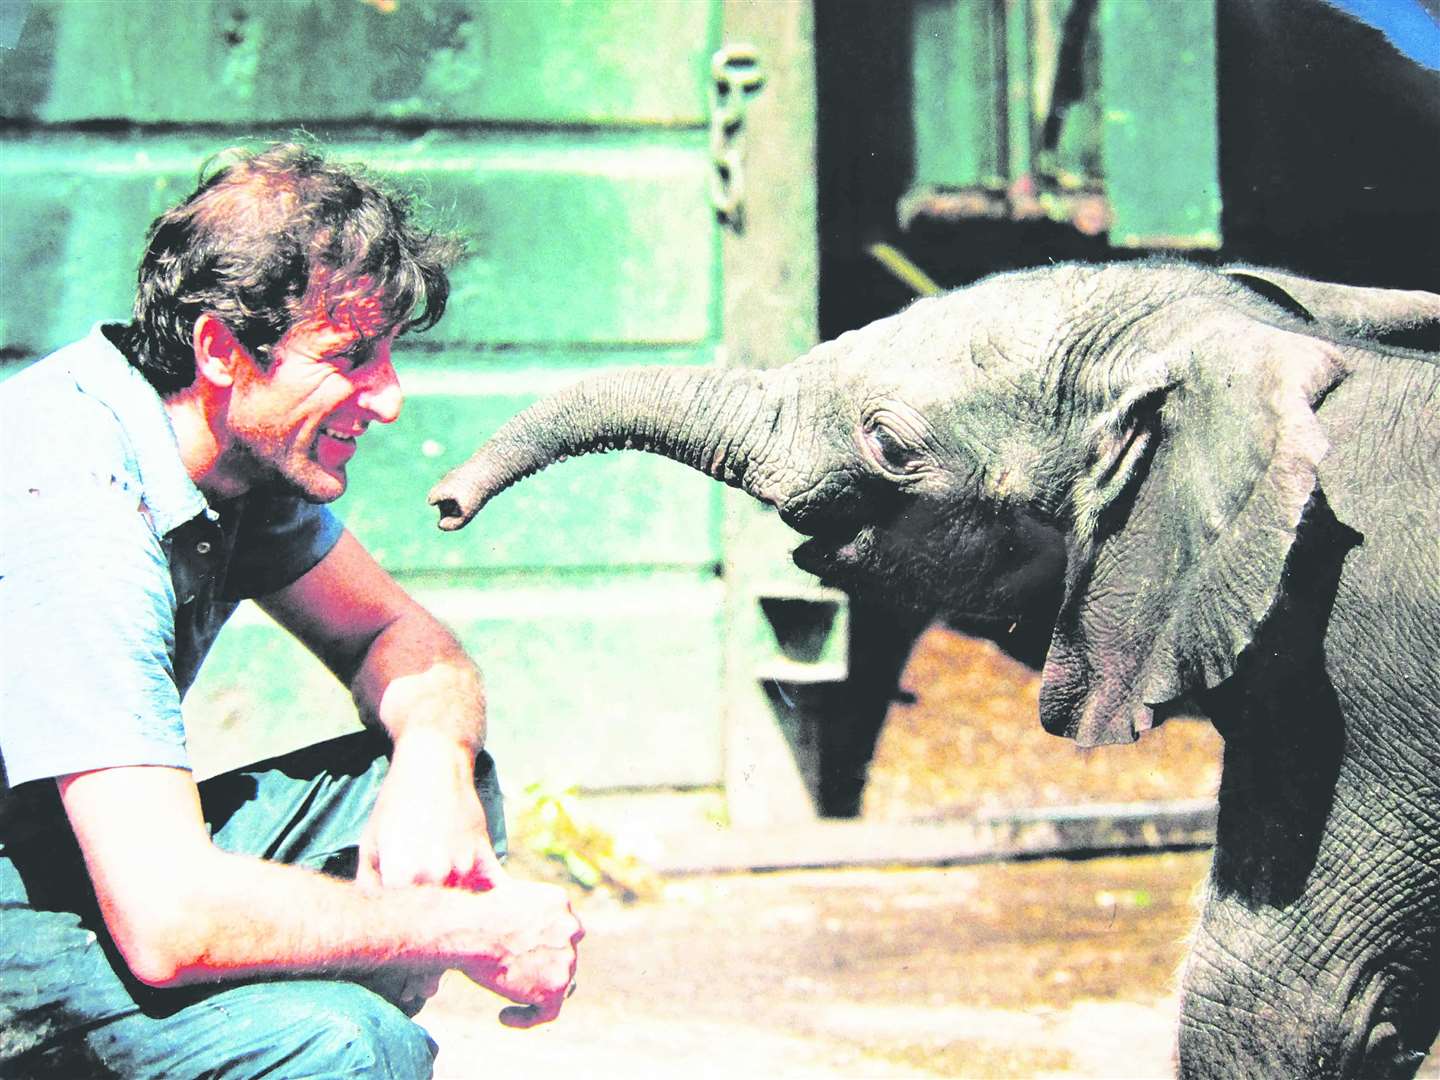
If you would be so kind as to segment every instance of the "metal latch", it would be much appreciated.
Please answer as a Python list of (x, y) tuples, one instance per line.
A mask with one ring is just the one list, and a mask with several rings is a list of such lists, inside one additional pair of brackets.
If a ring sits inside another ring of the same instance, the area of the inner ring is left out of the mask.
[(721, 222), (740, 232), (743, 228), (744, 172), (742, 138), (745, 113), (750, 98), (763, 87), (765, 79), (760, 69), (756, 48), (749, 45), (738, 44), (724, 46), (711, 57), (710, 119), (710, 144), (712, 159), (711, 202)]

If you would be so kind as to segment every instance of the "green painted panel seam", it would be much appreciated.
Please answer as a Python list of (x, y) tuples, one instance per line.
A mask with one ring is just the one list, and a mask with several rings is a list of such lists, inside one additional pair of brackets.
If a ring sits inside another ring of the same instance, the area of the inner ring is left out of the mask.
[[(342, 161), (360, 161), (387, 174), (404, 175), (431, 172), (466, 172), (482, 167), (487, 170), (645, 178), (676, 169), (694, 169), (697, 153), (708, 164), (707, 134), (704, 130), (624, 132), (577, 130), (559, 138), (553, 131), (475, 133), (467, 130), (465, 137), (428, 135), (399, 142), (379, 131), (375, 140), (334, 139), (321, 142), (328, 155)], [(153, 138), (133, 133), (99, 135), (89, 131), (6, 132), (0, 135), (0, 173), (20, 176), (59, 171), (74, 173), (78, 162), (85, 173), (103, 176), (197, 175), (203, 161), (230, 145), (255, 147), (273, 140), (257, 137), (248, 129), (217, 131), (207, 138), (192, 131)], [(276, 130), (275, 139), (294, 138), (293, 131)]]
[(391, 570), (392, 576), (412, 590), (463, 588), (483, 593), (532, 588), (559, 588), (584, 590), (613, 587), (690, 588), (724, 578), (718, 557), (713, 561), (651, 561), (628, 563), (583, 563), (549, 566), (521, 566), (467, 569), (416, 568)]
[(397, 343), (394, 353), (398, 369), (402, 363), (413, 364), (416, 370), (468, 370), (477, 365), (488, 370), (499, 368), (532, 370), (538, 372), (570, 369), (588, 371), (601, 364), (616, 367), (661, 364), (707, 364), (721, 347), (708, 340), (696, 343), (610, 341), (550, 342), (528, 342), (512, 345), (484, 341), (458, 344), (420, 335), (403, 337)]
[[(496, 588), (481, 588), (470, 584), (420, 585), (410, 590), (415, 599), (441, 620), (490, 621), (546, 619), (573, 621), (631, 619), (681, 611), (688, 619), (707, 611), (718, 613), (724, 603), (725, 585), (718, 579), (705, 580), (677, 575), (658, 580), (637, 580), (638, 574), (595, 576), (584, 586), (548, 581), (553, 575), (545, 574), (545, 583), (509, 584)], [(278, 633), (282, 630), (253, 601), (241, 604), (227, 624), (231, 628), (274, 627)]]
[(683, 590), (707, 586), (710, 582), (722, 580), (722, 568), (718, 560), (711, 562), (676, 562), (652, 561), (629, 563), (598, 563), (532, 567), (522, 566), (467, 569), (417, 568), (391, 570), (392, 576), (413, 591), (459, 588), (485, 594), (539, 588), (585, 591), (607, 588), (646, 588)]
[(343, 120), (412, 120), (440, 116), (458, 120), (498, 118), (538, 121), (694, 121), (704, 109), (705, 59), (715, 34), (714, 3), (631, 0), (615, 3), (534, 0), (506, 3), (403, 0), (382, 11), (380, 4), (259, 0), (136, 0), (93, 3), (33, 0), (17, 49), (0, 61), (7, 113), (53, 120), (131, 119), (245, 123), (272, 122), (294, 116)]
[[(451, 395), (510, 397), (535, 397), (555, 392), (583, 378), (645, 365), (633, 364), (620, 365), (598, 364), (593, 367), (582, 367), (482, 371), (478, 370), (443, 370), (428, 369), (414, 362), (395, 365), (406, 396), (425, 395)], [(712, 352), (710, 360), (701, 359), (686, 365), (701, 368), (719, 363)], [(678, 360), (668, 357), (664, 362), (668, 364), (680, 364)]]

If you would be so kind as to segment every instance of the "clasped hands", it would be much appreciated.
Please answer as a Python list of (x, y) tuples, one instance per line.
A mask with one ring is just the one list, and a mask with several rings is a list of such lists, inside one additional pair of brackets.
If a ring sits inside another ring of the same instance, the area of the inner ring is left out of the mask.
[(367, 891), (428, 884), (485, 895), (486, 906), (471, 960), (411, 971), (400, 994), (403, 1002), (419, 1003), (433, 995), (445, 970), (452, 967), (516, 1004), (501, 1011), (499, 1020), (509, 1027), (530, 1027), (555, 1019), (574, 984), (578, 944), (585, 934), (564, 890), (554, 885), (516, 880), (508, 875), (497, 859), (490, 841), (485, 812), (474, 788), (472, 764), (421, 768), (414, 756), (396, 754), (361, 839), (356, 883)]

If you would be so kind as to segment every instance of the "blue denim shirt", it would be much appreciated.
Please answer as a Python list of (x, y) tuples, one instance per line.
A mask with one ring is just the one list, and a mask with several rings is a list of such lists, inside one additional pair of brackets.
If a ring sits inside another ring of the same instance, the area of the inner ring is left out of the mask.
[(241, 598), (264, 595), (292, 582), (316, 564), (337, 542), (343, 527), (330, 511), (289, 494), (261, 491), (211, 505), (188, 477), (161, 399), (97, 326), (89, 335), (0, 384), (0, 620), (6, 643), (0, 654), (0, 793), (22, 782), (104, 767), (143, 765), (188, 766), (180, 704), (217, 634)]

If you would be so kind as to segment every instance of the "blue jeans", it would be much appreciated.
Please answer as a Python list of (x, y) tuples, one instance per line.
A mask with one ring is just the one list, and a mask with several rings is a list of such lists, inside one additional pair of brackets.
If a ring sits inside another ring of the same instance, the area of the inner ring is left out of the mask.
[[(408, 1079), (430, 1077), (437, 1045), (380, 986), (330, 978), (298, 978), (157, 991), (133, 979), (104, 928), (84, 865), (51, 783), (36, 781), (0, 799), (0, 1077), (9, 1078), (246, 1078), (359, 1077)], [(347, 877), (355, 873), (358, 840), (388, 766), (388, 741), (379, 734), (362, 731), (201, 782), (201, 800), (213, 838), (221, 848)], [(488, 754), (477, 761), (476, 779), (498, 855), (505, 854), (505, 831), (500, 792)]]

